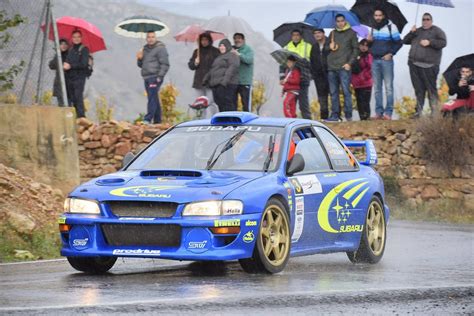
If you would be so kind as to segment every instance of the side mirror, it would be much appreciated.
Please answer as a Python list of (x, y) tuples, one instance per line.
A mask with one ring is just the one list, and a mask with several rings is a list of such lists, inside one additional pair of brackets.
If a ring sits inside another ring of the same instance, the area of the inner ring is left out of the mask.
[(291, 176), (292, 175), (303, 170), (305, 166), (305, 164), (304, 159), (302, 155), (298, 153), (296, 153), (287, 165), (287, 175)]
[(135, 156), (132, 152), (128, 152), (124, 157), (122, 163), (122, 168), (128, 165), (135, 157)]

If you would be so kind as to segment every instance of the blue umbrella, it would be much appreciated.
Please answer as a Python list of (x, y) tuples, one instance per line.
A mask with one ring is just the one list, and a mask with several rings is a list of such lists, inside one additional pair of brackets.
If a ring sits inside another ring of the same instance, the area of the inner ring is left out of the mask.
[(442, 7), (450, 8), (454, 8), (454, 6), (451, 1), (452, 0), (407, 0), (405, 1), (415, 3), (419, 4), (417, 6), (415, 22), (418, 18), (418, 13), (420, 4)]
[(304, 22), (312, 25), (317, 28), (335, 28), (336, 24), (335, 19), (336, 15), (340, 14), (344, 15), (346, 20), (351, 26), (355, 26), (360, 25), (359, 19), (355, 14), (351, 12), (341, 5), (326, 5), (328, 6), (318, 7), (309, 12), (306, 16)]

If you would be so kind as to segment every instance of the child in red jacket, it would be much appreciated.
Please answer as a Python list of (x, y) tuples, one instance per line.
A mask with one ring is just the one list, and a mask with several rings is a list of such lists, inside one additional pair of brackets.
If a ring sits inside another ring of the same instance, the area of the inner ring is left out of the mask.
[(355, 90), (356, 97), (357, 103), (357, 107), (359, 114), (360, 120), (368, 120), (370, 117), (370, 104), (373, 81), (372, 78), (372, 65), (373, 59), (372, 54), (368, 51), (369, 49), (368, 41), (364, 39), (359, 42), (359, 47), (360, 53), (357, 60), (360, 71), (356, 75), (353, 72), (351, 82)]
[(294, 56), (290, 55), (287, 60), (287, 70), (284, 78), (282, 83), (283, 87), (282, 96), (284, 96), (284, 100), (283, 105), (284, 105), (283, 110), (285, 117), (293, 118), (297, 118), (296, 111), (296, 104), (300, 89), (301, 75), (300, 70), (296, 66), (296, 59)]

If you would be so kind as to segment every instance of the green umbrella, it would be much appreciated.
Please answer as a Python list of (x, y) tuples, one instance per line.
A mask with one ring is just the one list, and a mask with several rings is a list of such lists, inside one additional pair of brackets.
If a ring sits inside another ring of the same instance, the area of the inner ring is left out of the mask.
[(147, 16), (132, 16), (124, 20), (117, 25), (114, 30), (117, 34), (128, 37), (139, 38), (146, 38), (146, 34), (149, 32), (155, 32), (157, 36), (163, 36), (169, 33), (169, 29), (168, 26), (158, 19), (153, 17)]

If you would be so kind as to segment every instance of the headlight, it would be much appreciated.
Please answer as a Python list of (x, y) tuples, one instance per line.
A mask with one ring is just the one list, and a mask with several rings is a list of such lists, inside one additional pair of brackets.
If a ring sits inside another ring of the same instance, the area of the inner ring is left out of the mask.
[(183, 212), (183, 216), (210, 216), (231, 215), (235, 215), (242, 214), (243, 208), (243, 202), (236, 200), (226, 200), (224, 201), (210, 201), (191, 203), (186, 205)]
[(96, 202), (87, 200), (72, 198), (68, 198), (65, 200), (64, 207), (64, 212), (69, 213), (73, 213), (94, 214), (100, 214), (100, 210), (98, 205)]

